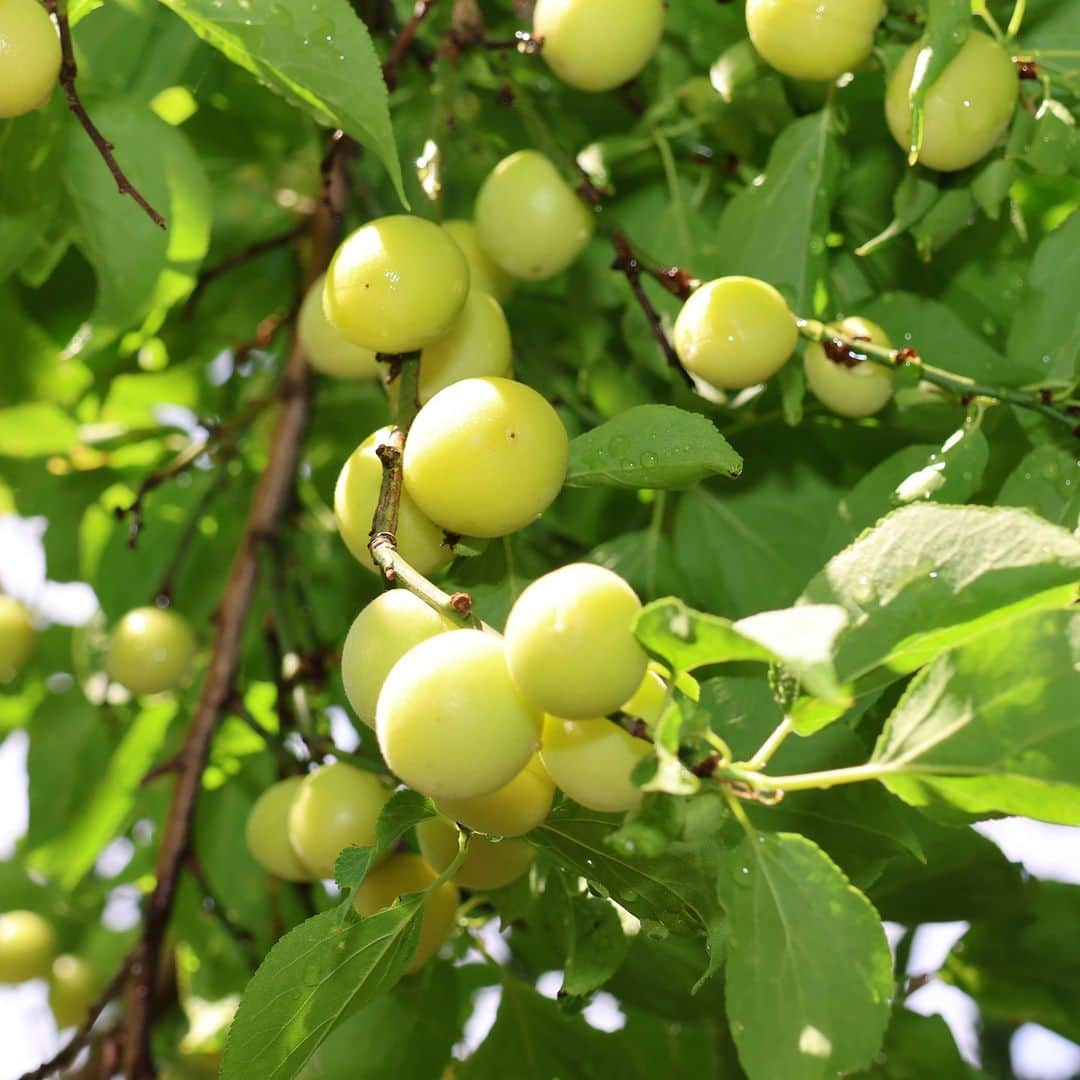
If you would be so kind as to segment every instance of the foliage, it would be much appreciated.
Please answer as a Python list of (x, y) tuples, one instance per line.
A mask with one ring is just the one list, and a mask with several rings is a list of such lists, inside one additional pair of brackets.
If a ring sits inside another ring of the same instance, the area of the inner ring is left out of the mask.
[[(43, 108), (0, 123), (0, 312), (7, 344), (0, 385), (0, 586), (34, 614), (35, 653), (0, 699), (0, 733), (28, 732), (29, 824), (13, 859), (0, 865), (0, 908), (38, 911), (54, 924), (61, 950), (89, 959), (103, 987), (136, 941), (169, 954), (151, 1036), (157, 1061), (238, 1080), (365, 1077), (748, 1076), (753, 1080), (972, 1075), (942, 1023), (910, 1013), (881, 925), (964, 919), (972, 925), (940, 975), (972, 996), (987, 1025), (1035, 1021), (1077, 1041), (1077, 886), (1025, 879), (971, 824), (1004, 813), (1080, 826), (1080, 397), (1080, 60), (1080, 15), (1071, 4), (898, 0), (877, 32), (873, 55), (835, 85), (795, 82), (766, 67), (749, 49), (742, 4), (671, 3), (656, 55), (630, 86), (590, 95), (560, 84), (522, 32), (525, 4), (354, 0), (72, 0), (78, 91), (128, 178), (169, 223), (163, 232), (126, 196), (58, 90)], [(528, 583), (568, 561), (595, 561), (624, 576), (645, 603), (635, 634), (670, 679), (635, 779), (646, 795), (627, 815), (600, 814), (563, 799), (527, 839), (538, 855), (529, 876), (490, 894), (468, 895), (441, 956), (409, 974), (422, 923), (422, 893), (361, 919), (350, 901), (370, 869), (438, 808), (417, 792), (399, 792), (384, 808), (373, 847), (345, 849), (333, 884), (274, 881), (243, 841), (248, 811), (270, 783), (331, 757), (385, 774), (374, 732), (348, 718), (337, 660), (350, 622), (381, 586), (342, 546), (332, 512), (337, 471), (365, 436), (402, 415), (379, 383), (316, 377), (295, 480), (270, 536), (250, 532), (247, 509), (286, 459), (277, 422), (304, 388), (291, 380), (291, 322), (318, 249), (317, 221), (339, 180), (346, 229), (387, 213), (469, 220), (480, 183), (507, 153), (535, 146), (549, 155), (592, 208), (597, 234), (565, 273), (517, 286), (505, 303), (517, 377), (552, 401), (571, 438), (566, 486), (540, 520), (505, 539), (454, 538), (454, 562), (410, 589), (498, 629)], [(729, 394), (682, 377), (669, 338), (687, 283), (734, 273), (769, 281), (801, 320), (874, 319), (897, 346), (894, 399), (877, 417), (844, 422), (808, 395), (800, 356), (765, 385)], [(911, 98), (917, 147), (927, 90), (972, 29), (992, 23), (1031, 70), (1006, 137), (981, 163), (949, 176), (908, 164), (883, 120), (885, 76), (917, 39), (930, 49)], [(125, 612), (159, 600), (185, 614), (202, 645), (196, 672), (175, 694), (133, 698), (104, 676), (108, 631)], [(236, 553), (259, 575), (214, 717), (205, 762), (186, 752), (220, 656), (219, 622)], [(170, 887), (160, 932), (109, 929), (101, 916), (118, 888), (157, 898)], [(158, 860), (184, 770), (196, 767), (196, 796), (173, 884)], [(65, 625), (64, 589), (91, 582), (101, 608), (81, 626)], [(615, 996), (626, 1025), (601, 1032), (587, 1021), (600, 990)], [(499, 1000), (482, 1044), (462, 1042), (476, 1002)], [(554, 1001), (536, 989), (550, 971), (562, 973)]]

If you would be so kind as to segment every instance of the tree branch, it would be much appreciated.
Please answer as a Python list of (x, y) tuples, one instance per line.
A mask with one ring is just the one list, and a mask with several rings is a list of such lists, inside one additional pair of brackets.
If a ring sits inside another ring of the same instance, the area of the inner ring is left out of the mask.
[(440, 0), (417, 0), (411, 17), (395, 38), (386, 61), (383, 65), (383, 77), (389, 90), (393, 90), (398, 84), (398, 67), (409, 51), (422, 24)]
[(59, 34), (62, 58), (59, 79), (67, 100), (70, 111), (75, 115), (89, 136), (114, 177), (120, 194), (130, 196), (160, 229), (166, 229), (166, 221), (150, 204), (128, 178), (113, 153), (114, 147), (96, 126), (84, 107), (75, 85), (77, 69), (69, 21), (66, 11), (60, 8), (60, 0), (44, 0), (46, 9), (55, 18)]
[[(151, 1048), (151, 1031), (154, 1018), (153, 989), (157, 979), (161, 952), (180, 876), (191, 847), (191, 835), (204, 769), (215, 732), (230, 701), (259, 569), (259, 548), (263, 538), (274, 535), (287, 506), (299, 462), (301, 444), (310, 413), (311, 377), (303, 351), (295, 339), (282, 375), (281, 410), (272, 439), (270, 460), (256, 488), (241, 543), (216, 613), (216, 632), (207, 674), (181, 749), (182, 765), (165, 820), (156, 863), (156, 885), (148, 900), (129, 991), (126, 1015), (125, 1076), (130, 1080), (149, 1080), (155, 1073)], [(338, 236), (334, 223), (343, 212), (346, 193), (343, 160), (338, 158), (329, 175), (329, 190), (312, 219), (313, 249), (307, 277), (309, 283), (327, 268)]]

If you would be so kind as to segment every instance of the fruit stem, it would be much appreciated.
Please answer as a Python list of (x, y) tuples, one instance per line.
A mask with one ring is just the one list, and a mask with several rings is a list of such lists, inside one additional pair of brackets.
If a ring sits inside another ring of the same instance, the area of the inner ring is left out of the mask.
[(768, 763), (794, 729), (794, 724), (790, 717), (786, 716), (768, 737), (746, 765), (750, 770), (760, 770)]
[(465, 594), (451, 595), (442, 590), (409, 564), (396, 549), (396, 535), (403, 484), (403, 454), (408, 431), (418, 411), (419, 354), (391, 359), (391, 377), (398, 380), (397, 411), (394, 426), (389, 437), (376, 451), (383, 468), (379, 498), (373, 519), (369, 549), (372, 558), (389, 587), (404, 587), (458, 626), (469, 628), (483, 628), (483, 622), (471, 612), (471, 603)]
[(1038, 413), (1077, 432), (1076, 418), (1059, 409), (1040, 392), (1026, 392), (991, 386), (924, 364), (914, 348), (891, 349), (849, 336), (816, 320), (798, 318), (797, 323), (799, 333), (810, 341), (833, 346), (835, 350), (856, 361), (866, 360), (887, 368), (913, 367), (922, 379), (958, 398), (965, 406), (975, 398), (987, 398), (1003, 402)]

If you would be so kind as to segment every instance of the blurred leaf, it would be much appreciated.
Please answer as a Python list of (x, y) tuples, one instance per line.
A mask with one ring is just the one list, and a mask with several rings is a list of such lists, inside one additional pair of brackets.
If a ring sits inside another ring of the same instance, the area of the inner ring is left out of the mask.
[(29, 402), (0, 410), (0, 456), (30, 458), (46, 456), (67, 451), (76, 440), (77, 424), (59, 407), (47, 402)]
[(957, 1047), (951, 1031), (942, 1015), (924, 1016), (897, 1005), (893, 1012), (881, 1054), (871, 1069), (853, 1075), (860, 1080), (924, 1080), (931, 1075), (937, 1080), (973, 1080), (980, 1075), (964, 1061)]
[(1045, 444), (1034, 449), (1023, 458), (1003, 484), (997, 500), (1000, 505), (1025, 507), (1054, 523), (1074, 531), (1080, 521), (1080, 464), (1075, 453), (1062, 446)]

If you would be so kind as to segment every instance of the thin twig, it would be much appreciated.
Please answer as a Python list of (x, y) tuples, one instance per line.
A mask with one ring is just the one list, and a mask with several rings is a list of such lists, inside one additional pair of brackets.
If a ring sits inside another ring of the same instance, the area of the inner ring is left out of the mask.
[[(156, 885), (146, 904), (142, 933), (136, 949), (137, 964), (132, 977), (125, 1018), (126, 1035), (124, 1073), (128, 1080), (150, 1080), (155, 1074), (150, 1038), (155, 1015), (153, 995), (161, 962), (161, 953), (185, 859), (191, 850), (191, 836), (204, 769), (214, 735), (230, 701), (244, 643), (247, 620), (258, 577), (260, 538), (275, 535), (287, 506), (300, 459), (300, 449), (310, 413), (311, 375), (302, 349), (295, 339), (282, 375), (282, 403), (271, 444), (270, 459), (256, 489), (241, 542), (217, 610), (216, 629), (209, 668), (182, 747), (183, 762), (164, 821), (155, 870)], [(321, 201), (313, 219), (313, 250), (307, 276), (308, 284), (326, 269), (338, 237), (333, 222), (342, 215), (346, 196), (344, 169), (339, 163), (328, 177), (332, 189), (325, 204)], [(338, 213), (324, 212), (327, 204)]]
[(398, 67), (412, 46), (417, 33), (424, 21), (440, 0), (417, 0), (411, 17), (395, 38), (382, 70), (387, 87), (392, 90), (398, 85)]
[(113, 152), (114, 146), (99, 130), (85, 109), (75, 85), (77, 66), (67, 11), (60, 8), (60, 0), (44, 0), (46, 9), (55, 19), (59, 35), (62, 57), (59, 80), (66, 96), (69, 108), (79, 121), (89, 136), (114, 177), (120, 194), (130, 196), (144, 211), (159, 228), (166, 229), (166, 221), (150, 204), (126, 175)]
[(850, 367), (865, 360), (886, 368), (908, 367), (916, 371), (919, 378), (944, 390), (964, 403), (979, 397), (1001, 401), (1039, 414), (1070, 429), (1074, 435), (1080, 436), (1080, 426), (1075, 415), (1071, 415), (1067, 405), (1064, 410), (1055, 407), (1052, 393), (1039, 391), (1031, 393), (987, 385), (925, 364), (915, 349), (908, 347), (893, 349), (876, 345), (864, 339), (847, 335), (816, 320), (799, 319), (797, 323), (800, 334), (807, 339), (821, 344), (828, 358), (839, 364)]
[(203, 292), (212, 282), (233, 270), (265, 254), (291, 244), (305, 234), (310, 228), (310, 218), (304, 218), (285, 231), (247, 246), (211, 266), (200, 271), (195, 286), (181, 310), (182, 317), (187, 318), (192, 315)]
[(617, 256), (611, 267), (623, 273), (639, 306), (648, 320), (652, 333), (663, 351), (668, 363), (680, 376), (689, 388), (693, 388), (695, 384), (692, 377), (682, 364), (662, 325), (660, 316), (647, 294), (641, 281), (642, 268), (629, 242), (620, 230), (615, 230), (610, 237)]
[(123, 959), (99, 996), (89, 1008), (82, 1024), (64, 1047), (50, 1059), (35, 1069), (24, 1074), (19, 1080), (44, 1080), (60, 1072), (73, 1062), (89, 1043), (96, 1022), (110, 1002), (120, 994), (134, 966), (136, 951), (133, 947)]

